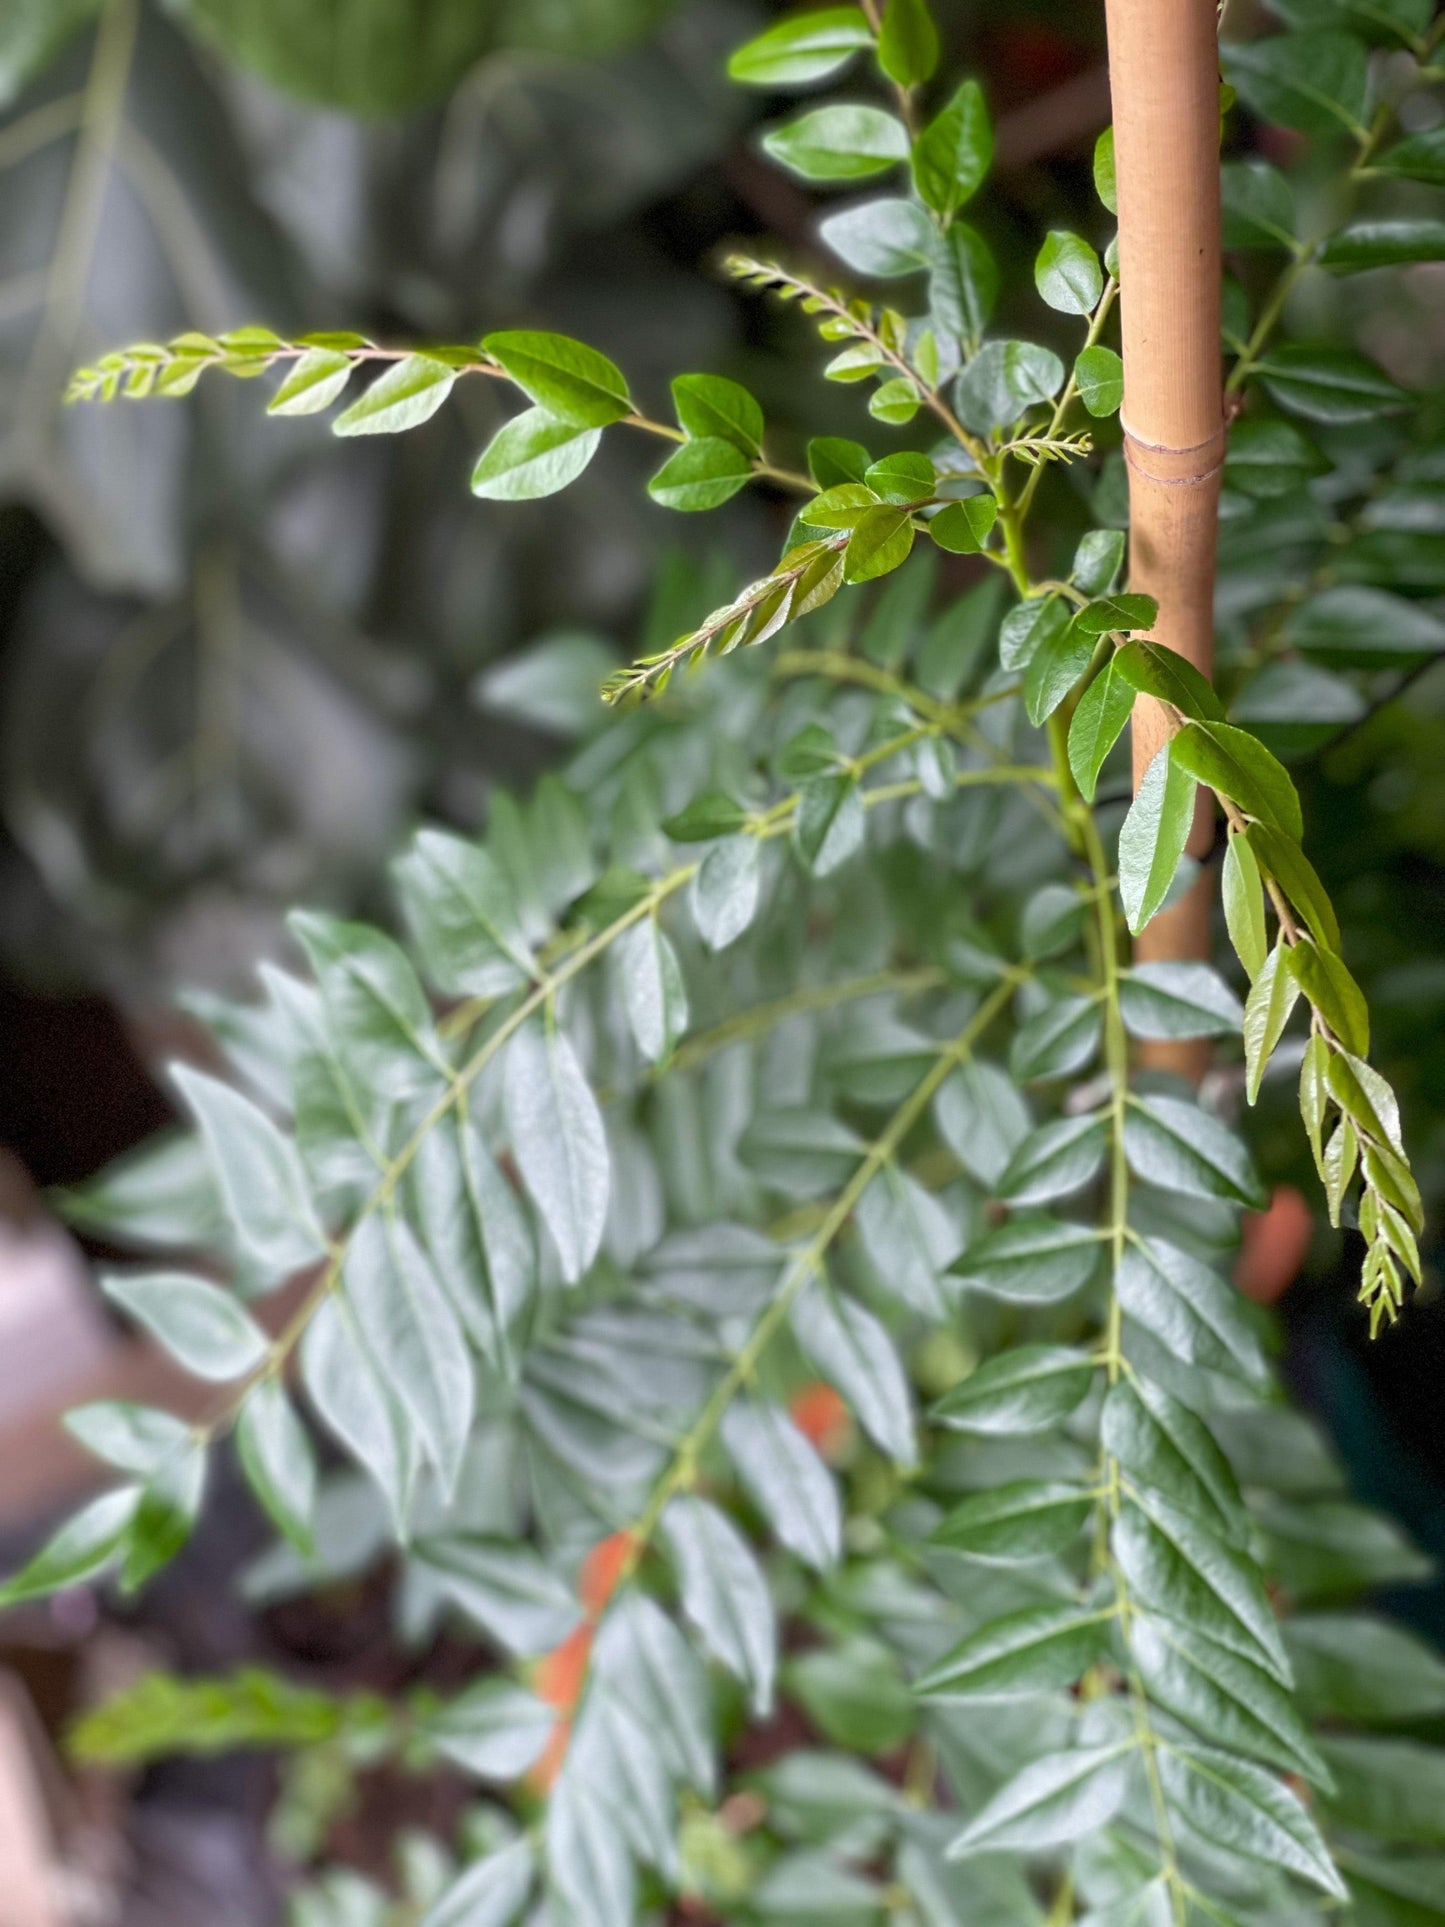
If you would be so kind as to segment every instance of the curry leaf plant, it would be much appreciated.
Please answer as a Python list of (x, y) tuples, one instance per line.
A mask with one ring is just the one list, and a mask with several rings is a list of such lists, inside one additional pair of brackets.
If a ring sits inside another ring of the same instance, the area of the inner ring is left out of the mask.
[[(359, 1570), (399, 1547), (398, 1633), (420, 1643), (445, 1624), (476, 1641), (476, 1679), (451, 1697), (329, 1698), (266, 1677), (144, 1682), (88, 1718), (76, 1742), (96, 1758), (257, 1744), (464, 1774), (480, 1788), (454, 1851), (406, 1849), (395, 1893), (332, 1867), (297, 1894), (296, 1927), (360, 1921), (442, 1927), (627, 1927), (630, 1922), (1245, 1923), (1439, 1918), (1445, 1758), (1410, 1729), (1445, 1710), (1443, 1662), (1358, 1601), (1424, 1567), (1393, 1526), (1350, 1500), (1328, 1451), (1271, 1380), (1269, 1325), (1227, 1282), (1240, 1211), (1266, 1202), (1235, 1114), (1267, 1078), (1294, 1074), (1332, 1220), (1359, 1228), (1371, 1327), (1402, 1312), (1423, 1220), (1392, 1091), (1369, 1061), (1369, 1019), (1281, 751), (1314, 747), (1440, 650), (1439, 452), (1417, 440), (1411, 396), (1355, 349), (1288, 333), (1296, 284), (1445, 254), (1433, 215), (1392, 213), (1401, 179), (1426, 196), (1445, 176), (1423, 99), (1440, 35), (1426, 4), (1281, 6), (1287, 30), (1225, 54), (1241, 102), (1309, 136), (1314, 229), (1297, 232), (1291, 179), (1257, 159), (1226, 163), (1229, 450), (1217, 689), (1151, 638), (1159, 611), (1124, 580), (1111, 140), (1100, 139), (1090, 231), (1037, 237), (1038, 342), (991, 328), (1001, 275), (972, 211), (993, 154), (983, 88), (945, 75), (926, 0), (790, 13), (734, 55), (741, 84), (789, 92), (840, 79), (762, 137), (777, 163), (823, 190), (875, 184), (820, 222), (828, 272), (750, 254), (730, 272), (816, 321), (831, 378), (861, 391), (859, 434), (778, 452), (754, 395), (721, 375), (680, 374), (663, 420), (603, 353), (541, 330), (392, 349), (347, 333), (286, 340), (261, 327), (130, 348), (76, 374), (76, 398), (185, 394), (208, 373), (272, 378), (272, 413), (326, 411), (341, 436), (406, 432), (473, 379), (517, 389), (522, 404), (478, 456), (474, 492), (515, 501), (564, 488), (614, 431), (668, 443), (650, 492), (672, 510), (708, 511), (751, 484), (796, 503), (776, 564), (615, 677), (571, 763), (524, 799), (496, 795), (484, 836), (424, 828), (395, 865), (399, 933), (298, 912), (293, 968), (265, 970), (257, 1002), (208, 1007), (228, 1078), (177, 1071), (185, 1129), (73, 1195), (76, 1220), (159, 1256), (107, 1280), (110, 1297), (215, 1390), (199, 1423), (131, 1405), (87, 1406), (69, 1424), (118, 1478), (8, 1584), (9, 1603), (110, 1575), (134, 1589), (183, 1545), (228, 1443), (281, 1537), (248, 1580), (259, 1601)], [(1222, 914), (1239, 966), (1131, 961), (1129, 944), (1193, 874), (1184, 847), (1201, 785), (1220, 802)], [(1164, 703), (1172, 731), (1131, 799), (1117, 747), (1138, 694)], [(1207, 1096), (1150, 1063), (1152, 1042), (1219, 1039)]]

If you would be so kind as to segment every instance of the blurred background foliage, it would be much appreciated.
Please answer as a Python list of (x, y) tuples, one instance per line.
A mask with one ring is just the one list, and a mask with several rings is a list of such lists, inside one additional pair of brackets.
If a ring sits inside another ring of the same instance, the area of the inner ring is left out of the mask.
[[(604, 667), (672, 635), (776, 554), (790, 511), (752, 490), (697, 524), (650, 503), (643, 485), (654, 452), (618, 436), (564, 497), (500, 512), (467, 496), (465, 476), (502, 415), (484, 382), (414, 435), (338, 444), (321, 421), (276, 422), (236, 384), (205, 383), (184, 407), (61, 411), (68, 368), (119, 342), (262, 320), (287, 333), (346, 326), (392, 340), (459, 339), (522, 324), (574, 333), (622, 360), (648, 404), (682, 366), (732, 374), (758, 393), (786, 462), (810, 433), (858, 432), (857, 396), (821, 382), (813, 334), (799, 318), (701, 271), (723, 242), (765, 235), (810, 256), (813, 205), (757, 159), (757, 125), (787, 108), (726, 85), (724, 55), (781, 8), (770, 0), (0, 0), (0, 1047), (6, 1067), (0, 1138), (43, 1184), (86, 1176), (167, 1114), (140, 1061), (176, 1042), (162, 1014), (181, 984), (244, 992), (296, 900), (390, 918), (386, 860), (418, 817), (477, 826), (493, 783), (513, 785), (587, 744)], [(1383, 668), (1352, 703), (1287, 744), (1304, 797), (1312, 854), (1341, 913), (1352, 966), (1371, 999), (1379, 1065), (1400, 1092), (1433, 1229), (1445, 1204), (1445, 674), (1432, 654), (1402, 704), (1376, 709), (1400, 678)], [(983, 74), (999, 130), (997, 177), (983, 225), (1019, 289), (1040, 227), (1088, 219), (1092, 138), (1108, 119), (1101, 8), (1054, 0), (954, 0), (942, 14), (949, 63)], [(1445, 1446), (1439, 1423), (1445, 1317), (1427, 1290), (1398, 1330), (1367, 1349), (1349, 1315), (1359, 1255), (1319, 1230), (1312, 1269), (1289, 1296), (1290, 1377), (1336, 1431), (1362, 1495), (1394, 1507), (1430, 1549), (1445, 1554)], [(1403, 433), (1437, 431), (1445, 352), (1441, 268), (1306, 283), (1307, 333), (1356, 342), (1428, 400)], [(1240, 670), (1228, 596), (1247, 587), (1252, 553), (1297, 544), (1300, 585), (1330, 565), (1329, 516), (1301, 531), (1296, 497), (1241, 503), (1223, 531), (1222, 663)], [(1376, 545), (1374, 577), (1445, 621), (1445, 478), (1434, 477)], [(236, 1552), (215, 1542), (167, 1607), (178, 1649), (211, 1665), (253, 1651), (254, 1624), (211, 1618)], [(1315, 1195), (1289, 1089), (1267, 1085), (1253, 1137), (1269, 1175)], [(1226, 156), (1258, 152), (1289, 167), (1307, 232), (1316, 195), (1303, 142), (1227, 117)], [(345, 1660), (387, 1649), (378, 1602), (347, 1599), (332, 1628)], [(1057, 472), (1046, 478), (1063, 555), (1088, 521)], [(1268, 19), (1252, 0), (1229, 0), (1235, 36)], [(295, 1815), (327, 1810), (327, 1788), (294, 1787)], [(1445, 1604), (1416, 1593), (1410, 1611), (1445, 1626)], [(1274, 264), (1245, 252), (1233, 265), (1266, 284)], [(204, 1798), (208, 1769), (190, 1764), (185, 1795)], [(1250, 722), (1261, 727), (1270, 697), (1261, 677)]]

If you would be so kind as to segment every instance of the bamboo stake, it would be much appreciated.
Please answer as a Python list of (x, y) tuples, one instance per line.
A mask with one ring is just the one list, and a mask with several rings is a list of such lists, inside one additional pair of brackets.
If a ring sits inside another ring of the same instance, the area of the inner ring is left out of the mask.
[[(1122, 415), (1131, 507), (1130, 587), (1156, 597), (1161, 611), (1153, 639), (1180, 652), (1207, 675), (1212, 667), (1216, 520), (1225, 443), (1220, 338), (1219, 96), (1216, 0), (1106, 0), (1118, 202), (1124, 392)], [(1210, 955), (1210, 889), (1203, 876), (1182, 902), (1153, 920), (1135, 945), (1140, 959), (1198, 959)], [(1168, 734), (1163, 711), (1153, 699), (1140, 697), (1132, 717), (1135, 786)], [(1199, 1078), (1207, 1062), (1207, 1047), (1190, 1043), (1151, 1046), (1148, 1061)], [(1207, 854), (1213, 839), (1213, 800), (1201, 789), (1188, 848), (1196, 857)]]

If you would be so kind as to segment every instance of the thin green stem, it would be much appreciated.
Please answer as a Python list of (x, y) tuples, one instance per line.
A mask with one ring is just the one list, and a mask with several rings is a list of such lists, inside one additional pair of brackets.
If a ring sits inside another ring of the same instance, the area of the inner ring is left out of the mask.
[(933, 966), (921, 966), (910, 970), (888, 969), (807, 987), (777, 998), (755, 1004), (720, 1023), (687, 1039), (664, 1065), (658, 1067), (655, 1075), (695, 1069), (709, 1058), (739, 1042), (765, 1035), (794, 1016), (830, 1010), (840, 1005), (888, 993), (905, 997), (941, 987), (947, 980), (944, 972)]
[(632, 1545), (624, 1578), (634, 1573), (670, 1502), (693, 1482), (700, 1458), (710, 1444), (735, 1396), (754, 1376), (767, 1349), (786, 1324), (797, 1299), (821, 1269), (824, 1258), (874, 1178), (891, 1161), (947, 1077), (970, 1056), (978, 1040), (1000, 1014), (1027, 972), (1014, 968), (980, 1006), (952, 1044), (943, 1050), (868, 1150), (802, 1250), (794, 1258), (728, 1370), (718, 1382), (669, 1467), (659, 1479), (642, 1514), (631, 1529)]
[[(1112, 274), (1107, 280), (1102, 294), (1092, 316), (1082, 352), (1094, 347), (1098, 342), (1118, 294), (1118, 281)], [(1070, 407), (1078, 394), (1076, 375), (1072, 370), (1045, 434), (1045, 439), (1051, 441), (1059, 435)], [(1020, 517), (1027, 516), (1044, 471), (1041, 464), (1031, 472), (1019, 499)]]

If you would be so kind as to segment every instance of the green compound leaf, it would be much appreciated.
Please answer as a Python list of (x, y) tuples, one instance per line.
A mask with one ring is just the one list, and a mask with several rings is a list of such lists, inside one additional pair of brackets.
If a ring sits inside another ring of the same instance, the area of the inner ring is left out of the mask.
[(690, 904), (698, 932), (710, 950), (721, 951), (737, 941), (751, 925), (758, 908), (761, 886), (761, 843), (752, 835), (735, 835), (726, 837), (707, 852), (690, 889)]
[(475, 1409), (475, 1381), (460, 1322), (425, 1252), (403, 1220), (374, 1214), (365, 1218), (350, 1240), (343, 1269), (343, 1288), (358, 1327), (364, 1331), (380, 1378), (405, 1413), (429, 1463), (435, 1468), (445, 1498), (456, 1491)]
[(1298, 997), (1299, 986), (1290, 964), (1290, 954), (1282, 943), (1269, 953), (1256, 977), (1245, 1006), (1243, 1027), (1247, 1075), (1246, 1096), (1252, 1105), (1257, 1099), (1265, 1069), (1281, 1037)]
[(1168, 1391), (1140, 1376), (1117, 1381), (1106, 1396), (1100, 1426), (1100, 1444), (1131, 1480), (1163, 1496), (1192, 1517), (1204, 1529), (1240, 1549), (1248, 1543), (1249, 1524), (1235, 1478), (1225, 1458), (1200, 1419)]
[(998, 1297), (1030, 1304), (1048, 1304), (1070, 1296), (1086, 1284), (1097, 1268), (1101, 1247), (1093, 1227), (1068, 1223), (1043, 1213), (1021, 1213), (972, 1242), (949, 1270), (969, 1287)]
[(732, 1404), (721, 1427), (722, 1440), (743, 1485), (777, 1539), (806, 1564), (821, 1572), (836, 1566), (842, 1550), (842, 1516), (836, 1484), (811, 1443), (781, 1409), (762, 1402), (739, 1402)]
[(1144, 1605), (1203, 1632), (1236, 1655), (1261, 1666), (1283, 1685), (1289, 1686), (1288, 1664), (1263, 1582), (1253, 1562), (1199, 1525), (1193, 1516), (1156, 1493), (1132, 1487), (1113, 1528), (1113, 1549), (1128, 1585)]
[(1185, 718), (1224, 723), (1225, 709), (1208, 679), (1178, 652), (1147, 641), (1132, 639), (1116, 650), (1112, 665), (1117, 675), (1135, 693), (1149, 695), (1179, 710)]
[(1158, 618), (1158, 603), (1148, 595), (1133, 593), (1117, 593), (1096, 598), (1078, 611), (1073, 620), (1082, 633), (1091, 636), (1120, 632), (1152, 629)]
[(568, 337), (544, 332), (522, 330), (493, 333), (484, 338), (481, 345), (540, 409), (579, 428), (602, 428), (632, 413), (633, 405), (624, 376), (614, 363), (597, 351)]
[(1245, 1146), (1234, 1133), (1198, 1105), (1173, 1097), (1154, 1095), (1132, 1099), (1125, 1124), (1125, 1144), (1131, 1166), (1143, 1181), (1198, 1197), (1227, 1199), (1256, 1209), (1263, 1209), (1268, 1199)]
[(927, 270), (934, 264), (937, 249), (933, 224), (923, 209), (915, 203), (897, 197), (871, 201), (828, 218), (820, 225), (821, 238), (848, 266), (860, 274), (877, 278), (896, 278)]
[(1095, 638), (1075, 620), (1063, 629), (1047, 634), (1031, 657), (1025, 671), (1023, 689), (1026, 711), (1035, 728), (1040, 726), (1068, 696), (1088, 667), (1093, 655)]
[(196, 1376), (218, 1383), (241, 1378), (261, 1365), (269, 1355), (269, 1340), (247, 1311), (229, 1294), (207, 1280), (177, 1272), (161, 1272), (138, 1275), (111, 1274), (102, 1281), (106, 1297), (153, 1334), (171, 1355)]
[(1373, 364), (1353, 351), (1286, 342), (1271, 348), (1255, 366), (1258, 378), (1279, 406), (1306, 419), (1328, 425), (1350, 424), (1401, 411), (1408, 405), (1408, 394)]
[(885, 1453), (901, 1466), (916, 1463), (916, 1442), (912, 1402), (907, 1380), (893, 1343), (881, 1321), (855, 1301), (816, 1283), (801, 1295), (792, 1312), (793, 1328), (803, 1349), (822, 1373), (841, 1393), (862, 1426)]
[(984, 435), (1009, 428), (1030, 408), (1052, 400), (1064, 383), (1064, 363), (1049, 349), (1027, 341), (988, 341), (967, 365), (955, 386), (955, 400), (963, 425)]
[(503, 425), (478, 460), (471, 477), (471, 491), (479, 498), (512, 501), (541, 499), (563, 490), (585, 470), (601, 443), (601, 429), (578, 427), (574, 421), (560, 419), (542, 408), (535, 406)]
[(926, 0), (886, 0), (878, 44), (878, 61), (885, 75), (903, 88), (919, 85), (931, 78), (938, 64), (940, 49), (939, 37)]
[(1102, 1746), (1071, 1748), (1030, 1762), (983, 1806), (949, 1848), (951, 1858), (985, 1852), (1041, 1852), (1083, 1838), (1106, 1826), (1123, 1803), (1128, 1790), (1134, 1743), (1131, 1739)]
[(534, 1880), (534, 1847), (526, 1838), (517, 1840), (476, 1861), (453, 1881), (422, 1917), (418, 1927), (512, 1927), (526, 1905)]
[(760, 457), (765, 424), (762, 409), (748, 389), (730, 379), (708, 374), (691, 374), (675, 377), (670, 385), (678, 423), (691, 438), (720, 438), (731, 442), (750, 458)]
[(688, 440), (671, 455), (648, 483), (648, 495), (665, 507), (686, 512), (702, 512), (721, 506), (745, 486), (752, 472), (750, 459), (734, 441), (716, 435)]
[(1118, 215), (1114, 130), (1110, 125), (1097, 136), (1092, 157), (1092, 170), (1095, 189), (1101, 202), (1110, 213)]
[(1146, 1613), (1135, 1613), (1130, 1619), (1130, 1651), (1151, 1699), (1192, 1726), (1203, 1739), (1328, 1788), (1332, 1778), (1290, 1694), (1264, 1669), (1237, 1655), (1188, 1625)]
[(788, 88), (826, 78), (847, 63), (857, 51), (872, 44), (872, 33), (862, 9), (854, 5), (807, 10), (781, 20), (734, 52), (728, 63), (729, 78), (747, 85)]
[(1058, 1481), (1018, 1481), (1003, 1484), (973, 1497), (949, 1512), (930, 1534), (931, 1545), (993, 1562), (1027, 1561), (1062, 1553), (1075, 1541), (1093, 1511), (1092, 1495), (1076, 1486)]
[(317, 1467), (309, 1436), (277, 1379), (268, 1377), (257, 1384), (243, 1403), (236, 1430), (237, 1451), (248, 1482), (276, 1526), (303, 1556), (309, 1556), (315, 1548), (314, 1523), (316, 1503)]
[(569, 1039), (562, 1032), (534, 1024), (522, 1028), (507, 1047), (504, 1071), (504, 1104), (513, 1152), (525, 1183), (558, 1252), (565, 1279), (574, 1283), (590, 1266), (600, 1246), (610, 1194), (610, 1161), (600, 1113)]
[(1249, 160), (1226, 163), (1221, 171), (1223, 230), (1224, 247), (1233, 251), (1264, 249), (1294, 249), (1296, 226), (1293, 190), (1286, 177), (1265, 161)]
[(1268, 951), (1264, 889), (1253, 850), (1247, 838), (1232, 832), (1228, 839), (1223, 869), (1222, 896), (1227, 928), (1237, 954), (1251, 980), (1257, 979), (1264, 966)]
[(1174, 760), (1172, 741), (1159, 750), (1146, 771), (1122, 827), (1119, 840), (1120, 892), (1130, 930), (1137, 935), (1158, 911), (1170, 889), (1193, 824), (1197, 784), (1193, 776)]
[(909, 158), (908, 130), (895, 116), (877, 108), (842, 104), (820, 108), (764, 135), (762, 144), (771, 157), (802, 178), (814, 182), (851, 182), (873, 177)]
[(1445, 127), (1438, 126), (1398, 141), (1369, 163), (1372, 172), (1438, 186), (1445, 185)]
[(984, 550), (998, 517), (998, 500), (990, 493), (977, 495), (944, 507), (927, 522), (927, 530), (939, 547), (956, 554), (974, 554)]
[(1344, 1046), (1358, 1058), (1368, 1054), (1370, 1032), (1368, 1007), (1364, 995), (1341, 958), (1332, 951), (1321, 949), (1305, 938), (1287, 950), (1288, 973)]
[(847, 582), (856, 583), (874, 579), (899, 567), (907, 560), (912, 548), (915, 532), (910, 511), (905, 506), (881, 505), (865, 511), (854, 526), (845, 551), (844, 574)]
[(914, 1689), (923, 1696), (947, 1702), (1012, 1701), (1066, 1690), (1109, 1651), (1109, 1628), (1115, 1616), (1111, 1610), (1091, 1611), (1073, 1605), (1033, 1608), (997, 1619), (964, 1640), (919, 1677)]
[(258, 1106), (227, 1085), (186, 1065), (174, 1064), (170, 1074), (198, 1124), (223, 1203), (239, 1246), (263, 1285), (272, 1285), (315, 1260), (325, 1249), (325, 1238), (312, 1205), (302, 1161), (293, 1140), (282, 1133)]
[(347, 353), (317, 347), (310, 349), (294, 361), (268, 406), (268, 414), (283, 416), (306, 415), (323, 411), (339, 397), (349, 382), (355, 364)]
[(926, 204), (947, 221), (977, 192), (988, 172), (993, 152), (993, 133), (982, 92), (976, 80), (965, 80), (942, 110), (924, 128), (913, 146), (913, 173), (918, 192)]
[(8, 1608), (90, 1580), (109, 1570), (124, 1553), (134, 1527), (142, 1491), (138, 1486), (125, 1486), (104, 1494), (64, 1524), (36, 1555), (0, 1589), (0, 1608)]
[(980, 1365), (933, 1408), (932, 1417), (953, 1429), (985, 1435), (1027, 1434), (1053, 1427), (1077, 1407), (1090, 1389), (1096, 1370), (1095, 1362), (1085, 1353), (1069, 1346), (1023, 1345), (1004, 1352)]
[(1367, 51), (1363, 43), (1350, 34), (1328, 28), (1227, 44), (1220, 49), (1226, 78), (1250, 107), (1265, 118), (1316, 136), (1364, 135), (1367, 106)]
[(1318, 876), (1296, 841), (1265, 823), (1259, 821), (1250, 824), (1247, 834), (1249, 846), (1257, 859), (1259, 868), (1279, 885), (1298, 915), (1302, 917), (1319, 945), (1337, 953), (1340, 945), (1340, 930), (1330, 901)]
[(1267, 1379), (1266, 1361), (1257, 1335), (1234, 1288), (1196, 1257), (1160, 1238), (1133, 1238), (1126, 1248), (1115, 1275), (1115, 1289), (1124, 1313), (1183, 1363), (1222, 1373), (1258, 1385)]
[(1434, 220), (1365, 220), (1352, 223), (1332, 236), (1318, 257), (1320, 266), (1338, 273), (1350, 273), (1379, 268), (1445, 260), (1445, 222)]
[(1133, 709), (1134, 691), (1115, 671), (1111, 660), (1087, 687), (1071, 718), (1068, 739), (1068, 752), (1071, 771), (1086, 801), (1093, 801), (1102, 767), (1129, 720)]
[(449, 995), (500, 996), (531, 980), (537, 968), (522, 930), (515, 892), (497, 860), (480, 844), (436, 828), (420, 831), (405, 854), (393, 865), (393, 873), (419, 956), (431, 982)]
[(1094, 418), (1107, 418), (1118, 412), (1123, 399), (1123, 362), (1117, 352), (1105, 345), (1097, 344), (1082, 351), (1074, 363), (1074, 380), (1085, 409)]
[(1120, 1009), (1127, 1029), (1136, 1037), (1151, 1039), (1215, 1037), (1239, 1033), (1244, 1014), (1233, 990), (1210, 965), (1186, 963), (1146, 962), (1137, 965), (1123, 977), (1120, 987)]
[(1167, 1797), (1203, 1838), (1221, 1849), (1285, 1868), (1338, 1900), (1348, 1899), (1348, 1892), (1306, 1807), (1272, 1773), (1213, 1747), (1187, 1748), (1171, 1744), (1161, 1752), (1159, 1770)]
[(1060, 312), (1077, 315), (1090, 315), (1103, 293), (1103, 273), (1095, 250), (1078, 235), (1064, 230), (1053, 230), (1046, 236), (1035, 261), (1034, 278), (1041, 298), (1052, 308)]
[(1231, 724), (1212, 722), (1188, 722), (1169, 743), (1172, 761), (1239, 807), (1242, 811), (1299, 841), (1303, 834), (1303, 819), (1297, 792), (1285, 768), (1255, 737)]

